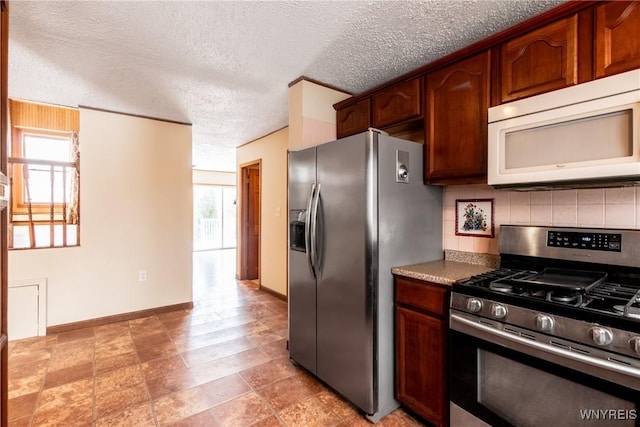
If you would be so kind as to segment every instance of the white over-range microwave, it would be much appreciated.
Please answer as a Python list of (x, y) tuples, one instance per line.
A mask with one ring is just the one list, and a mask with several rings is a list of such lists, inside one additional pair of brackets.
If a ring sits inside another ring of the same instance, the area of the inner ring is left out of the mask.
[(640, 69), (489, 108), (488, 116), (488, 184), (498, 188), (522, 187), (537, 188), (600, 186), (640, 183)]

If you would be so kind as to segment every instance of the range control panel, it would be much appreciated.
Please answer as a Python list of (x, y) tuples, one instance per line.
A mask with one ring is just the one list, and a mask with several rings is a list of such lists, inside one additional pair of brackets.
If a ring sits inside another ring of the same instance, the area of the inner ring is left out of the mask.
[(621, 252), (622, 238), (621, 234), (609, 233), (570, 232), (566, 231), (547, 231), (547, 247), (561, 247), (575, 249), (580, 249)]

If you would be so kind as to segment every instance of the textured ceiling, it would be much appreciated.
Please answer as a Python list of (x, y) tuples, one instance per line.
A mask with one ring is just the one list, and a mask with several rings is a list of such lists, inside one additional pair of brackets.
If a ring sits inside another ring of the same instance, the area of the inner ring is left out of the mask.
[(9, 96), (16, 98), (72, 106), (81, 105), (193, 123), (194, 162), (200, 169), (235, 170), (234, 147), (288, 125), (288, 83), (303, 75), (354, 93), (359, 93), (488, 36), (562, 2), (558, 0), (414, 1), (202, 1), (10, 1)]

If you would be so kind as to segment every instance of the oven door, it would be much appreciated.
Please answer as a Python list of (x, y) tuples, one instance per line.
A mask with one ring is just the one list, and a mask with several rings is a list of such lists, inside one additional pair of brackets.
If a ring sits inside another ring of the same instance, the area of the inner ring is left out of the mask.
[[(550, 351), (548, 355), (541, 354), (540, 348), (527, 348), (527, 343), (501, 336), (508, 333), (500, 331), (495, 334), (482, 325), (452, 311), (450, 343), (451, 362), (450, 367), (451, 376), (450, 397), (452, 405), (451, 427), (467, 427), (476, 425), (532, 427), (547, 426), (595, 426), (599, 425), (640, 426), (640, 392), (630, 386), (620, 385), (621, 382), (640, 384), (640, 379), (631, 376), (627, 381), (616, 381), (592, 374), (602, 369), (585, 363), (582, 368)], [(480, 325), (477, 329), (472, 323)]]

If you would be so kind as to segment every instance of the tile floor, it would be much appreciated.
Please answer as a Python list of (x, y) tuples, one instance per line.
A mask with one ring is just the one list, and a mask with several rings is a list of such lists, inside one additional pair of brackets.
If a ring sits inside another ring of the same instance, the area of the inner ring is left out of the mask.
[[(37, 338), (13, 341), (9, 345), (9, 426), (216, 426), (363, 426), (370, 425), (354, 408), (290, 362), (286, 351), (287, 319), (286, 303), (258, 290), (254, 283), (234, 281), (235, 251), (194, 252), (194, 308), (159, 315)], [(380, 421), (379, 426), (419, 426), (423, 425), (400, 409)]]

